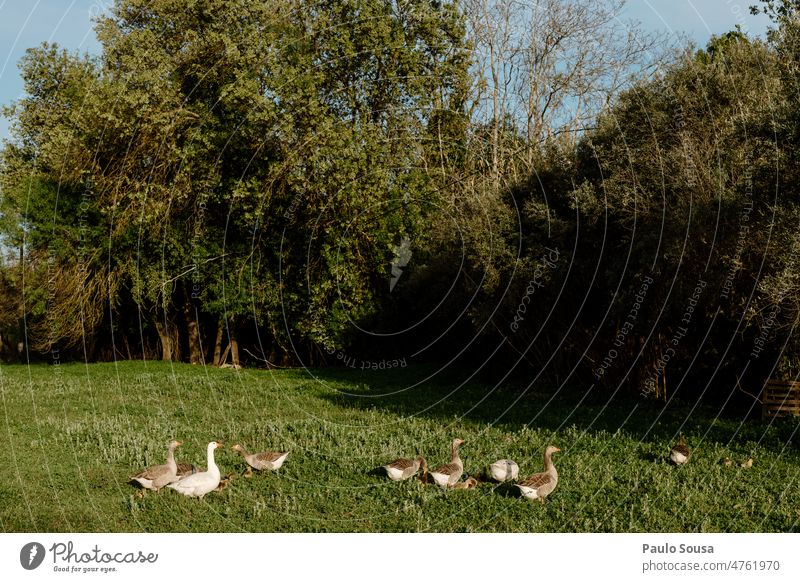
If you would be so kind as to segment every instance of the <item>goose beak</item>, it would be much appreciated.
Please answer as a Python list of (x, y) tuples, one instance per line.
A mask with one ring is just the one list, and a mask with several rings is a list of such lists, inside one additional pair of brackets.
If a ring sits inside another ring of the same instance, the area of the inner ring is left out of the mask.
[(180, 441), (176, 441), (176, 446), (182, 446), (183, 443)]
[(561, 452), (561, 449), (559, 448), (555, 448), (555, 452)]

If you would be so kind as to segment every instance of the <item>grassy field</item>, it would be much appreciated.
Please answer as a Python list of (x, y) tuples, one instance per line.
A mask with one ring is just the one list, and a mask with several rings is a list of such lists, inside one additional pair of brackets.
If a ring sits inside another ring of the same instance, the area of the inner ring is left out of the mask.
[[(123, 362), (117, 364), (1, 367), (2, 417), (0, 456), (0, 527), (5, 531), (77, 531), (274, 532), (361, 531), (615, 532), (670, 531), (790, 532), (800, 530), (800, 459), (796, 418), (769, 426), (760, 422), (717, 419), (710, 409), (628, 402), (604, 406), (551, 394), (529, 393), (518, 401), (519, 389), (508, 387), (493, 391), (482, 385), (427, 377), (429, 369), (417, 368), (369, 373), (343, 370), (232, 371), (159, 363)], [(554, 459), (560, 475), (559, 486), (542, 507), (515, 496), (514, 491), (485, 484), (473, 490), (442, 491), (415, 481), (394, 484), (370, 470), (398, 456), (424, 454), (432, 465), (448, 460), (448, 444), (455, 435), (467, 440), (462, 452), (467, 472), (476, 472), (498, 458), (515, 458), (525, 475), (541, 470), (543, 447), (552, 442), (564, 451)], [(257, 474), (251, 480), (238, 476), (226, 490), (195, 501), (168, 490), (139, 499), (127, 476), (148, 464), (164, 462), (166, 441), (174, 437), (184, 441), (177, 460), (205, 465), (205, 444), (214, 438), (227, 444), (217, 459), (223, 473), (243, 473), (242, 461), (228, 447), (237, 441), (254, 450), (291, 450), (281, 474)], [(695, 451), (689, 465), (674, 468), (667, 461), (668, 450), (681, 430)], [(749, 456), (755, 460), (750, 470), (738, 465)]]

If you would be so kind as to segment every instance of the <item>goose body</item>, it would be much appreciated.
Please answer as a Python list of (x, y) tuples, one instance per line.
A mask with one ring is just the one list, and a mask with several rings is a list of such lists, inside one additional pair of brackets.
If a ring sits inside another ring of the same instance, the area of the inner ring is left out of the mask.
[(420, 456), (415, 459), (403, 458), (397, 459), (386, 465), (382, 465), (389, 479), (395, 481), (400, 481), (405, 480), (417, 474), (422, 467), (425, 472), (428, 469), (424, 458)]
[(691, 452), (683, 437), (681, 436), (677, 444), (673, 446), (670, 452), (670, 460), (677, 465), (681, 465), (687, 463), (691, 454)]
[(130, 480), (135, 481), (145, 489), (156, 491), (178, 479), (177, 471), (178, 467), (174, 458), (174, 452), (177, 447), (181, 446), (181, 442), (174, 440), (169, 443), (167, 460), (166, 464), (151, 466), (132, 476)]
[(545, 472), (534, 474), (516, 485), (524, 497), (531, 500), (538, 500), (544, 504), (544, 498), (550, 494), (556, 488), (558, 481), (558, 474), (552, 460), (552, 454), (556, 452), (561, 452), (559, 448), (552, 446), (548, 446), (545, 451), (544, 458)]
[(490, 471), (491, 475), (494, 480), (502, 483), (503, 482), (517, 479), (519, 474), (519, 467), (517, 463), (508, 459), (502, 459), (495, 462), (490, 465)]
[(236, 444), (231, 447), (234, 451), (240, 452), (248, 466), (247, 476), (252, 475), (252, 468), (260, 471), (269, 470), (278, 470), (282, 465), (286, 459), (289, 453), (288, 451), (282, 452), (265, 452), (250, 454), (246, 451), (242, 445)]
[(215, 462), (214, 455), (215, 449), (221, 446), (218, 442), (212, 441), (207, 446), (208, 468), (206, 471), (198, 472), (186, 476), (175, 482), (168, 485), (171, 488), (186, 496), (202, 498), (208, 493), (214, 490), (219, 486), (221, 477), (219, 469)]
[(465, 442), (458, 438), (453, 441), (452, 445), (451, 462), (446, 464), (441, 465), (430, 471), (430, 474), (436, 484), (445, 489), (449, 487), (453, 487), (459, 480), (463, 473), (463, 463), (459, 456), (458, 448)]
[(196, 467), (195, 465), (188, 463), (177, 463), (177, 476), (180, 478), (185, 477), (189, 475), (204, 471), (206, 469)]

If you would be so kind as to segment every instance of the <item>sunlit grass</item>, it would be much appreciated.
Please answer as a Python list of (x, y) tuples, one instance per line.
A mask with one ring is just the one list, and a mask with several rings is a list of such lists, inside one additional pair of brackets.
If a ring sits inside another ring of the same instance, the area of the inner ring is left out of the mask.
[[(566, 531), (795, 531), (800, 510), (800, 455), (796, 441), (797, 419), (770, 426), (754, 421), (719, 420), (711, 409), (672, 406), (664, 412), (656, 404), (619, 401), (607, 407), (532, 391), (512, 406), (520, 391), (507, 386), (484, 399), (491, 387), (474, 382), (462, 386), (452, 378), (427, 380), (409, 389), (433, 370), (411, 368), (370, 374), (354, 371), (236, 371), (167, 364), (126, 362), (117, 364), (2, 367), (0, 374), (3, 445), (0, 449), (0, 526), (5, 531), (480, 531), (517, 532)], [(519, 462), (522, 476), (541, 471), (543, 447), (552, 442), (564, 449), (555, 459), (561, 482), (543, 507), (520, 499), (511, 488), (483, 484), (476, 489), (442, 493), (437, 487), (413, 481), (394, 483), (375, 475), (372, 469), (398, 456), (425, 455), (431, 465), (448, 460), (448, 444), (455, 435), (467, 440), (462, 452), (467, 471), (474, 474), (499, 457)], [(127, 476), (146, 465), (163, 462), (170, 437), (184, 441), (177, 459), (203, 465), (208, 440), (223, 440), (226, 448), (216, 456), (223, 473), (238, 475), (227, 489), (196, 501), (167, 490), (139, 499)], [(252, 450), (290, 450), (290, 456), (280, 472), (244, 478), (242, 459), (229, 448), (236, 441)], [(682, 430), (694, 452), (688, 465), (676, 468), (667, 462), (668, 449)], [(748, 456), (756, 460), (750, 470), (738, 466)]]

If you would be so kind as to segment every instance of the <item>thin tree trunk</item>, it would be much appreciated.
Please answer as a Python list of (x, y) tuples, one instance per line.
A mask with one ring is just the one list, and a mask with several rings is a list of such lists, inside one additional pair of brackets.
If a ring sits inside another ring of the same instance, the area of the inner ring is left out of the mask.
[(204, 359), (200, 336), (200, 327), (197, 318), (197, 313), (192, 304), (188, 300), (185, 305), (184, 315), (186, 322), (189, 352), (189, 360), (191, 364), (204, 364)]
[(161, 342), (162, 350), (162, 360), (167, 361), (180, 361), (181, 357), (181, 353), (179, 339), (179, 330), (177, 325), (168, 319), (166, 319), (166, 323), (163, 321), (156, 321), (155, 326)]
[(162, 354), (161, 359), (164, 361), (170, 361), (172, 358), (171, 341), (165, 326), (161, 321), (157, 321), (154, 325), (159, 336), (160, 344), (161, 342)]
[(215, 340), (213, 358), (212, 360), (213, 366), (218, 367), (222, 364), (222, 343), (224, 336), (225, 326), (224, 319), (219, 319), (218, 323), (216, 336)]
[(173, 361), (181, 361), (182, 355), (180, 340), (180, 330), (178, 326), (175, 322), (169, 321), (169, 329), (171, 338), (172, 346), (172, 357)]
[(231, 327), (230, 338), (230, 343), (232, 359), (232, 363), (235, 368), (240, 367), (238, 339), (236, 334), (235, 323), (233, 323)]
[(229, 343), (226, 347), (220, 358), (218, 366), (219, 367), (223, 366), (226, 363), (227, 359), (229, 353), (231, 348), (231, 344)]
[(97, 334), (90, 334), (86, 341), (85, 353), (86, 361), (89, 362), (93, 362), (97, 361)]

